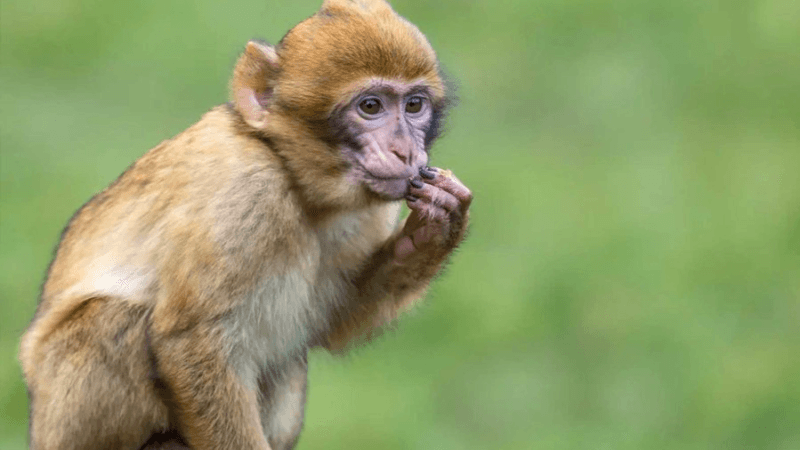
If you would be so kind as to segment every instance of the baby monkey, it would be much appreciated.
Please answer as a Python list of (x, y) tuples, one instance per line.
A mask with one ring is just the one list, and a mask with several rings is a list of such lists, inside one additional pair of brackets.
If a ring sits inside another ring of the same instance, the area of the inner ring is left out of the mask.
[[(450, 171), (428, 167), (428, 151), (436, 139), (449, 103), (435, 54), (424, 35), (382, 0), (326, 0), (317, 13), (290, 30), (275, 47), (251, 40), (233, 70), (230, 103), (211, 110), (186, 131), (150, 150), (107, 188), (84, 205), (69, 222), (51, 264), (34, 319), (22, 339), (20, 356), (30, 395), (30, 444), (32, 449), (286, 449), (294, 447), (303, 422), (308, 350), (319, 345), (335, 352), (365, 340), (421, 297), (465, 233), (472, 194)], [(402, 201), (411, 209), (406, 221), (397, 223)]]

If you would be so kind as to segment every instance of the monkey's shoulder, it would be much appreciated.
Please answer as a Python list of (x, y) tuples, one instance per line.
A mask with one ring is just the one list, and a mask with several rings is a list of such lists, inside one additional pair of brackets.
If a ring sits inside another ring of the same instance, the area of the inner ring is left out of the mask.
[(116, 183), (128, 187), (145, 186), (150, 182), (156, 181), (158, 190), (189, 191), (207, 196), (212, 195), (224, 184), (251, 178), (271, 182), (273, 189), (289, 189), (281, 161), (265, 142), (251, 134), (243, 132), (235, 112), (226, 106), (219, 106), (206, 113), (199, 121), (172, 139), (163, 142), (142, 156)]
[[(196, 123), (173, 138), (162, 142), (137, 160), (107, 188), (89, 201), (74, 217), (70, 228), (79, 228), (88, 223), (123, 221), (129, 224), (150, 224), (160, 221), (179, 220), (182, 216), (193, 215), (199, 219), (218, 210), (238, 206), (251, 201), (250, 210), (276, 202), (269, 200), (286, 199), (290, 184), (279, 159), (262, 140), (241, 133), (233, 112), (224, 105), (210, 110)], [(110, 229), (106, 226), (97, 228)]]
[(290, 183), (279, 160), (264, 142), (241, 133), (232, 112), (224, 106), (213, 109), (187, 130), (153, 148), (135, 162), (111, 185), (96, 195), (75, 214), (64, 231), (44, 287), (43, 298), (54, 292), (91, 290), (124, 295), (143, 292), (137, 287), (149, 285), (146, 274), (156, 272), (182, 258), (181, 266), (188, 266), (186, 258), (191, 252), (199, 262), (230, 254), (246, 260), (254, 248), (279, 248), (278, 242), (291, 234), (282, 231), (298, 220), (299, 208), (290, 192)]

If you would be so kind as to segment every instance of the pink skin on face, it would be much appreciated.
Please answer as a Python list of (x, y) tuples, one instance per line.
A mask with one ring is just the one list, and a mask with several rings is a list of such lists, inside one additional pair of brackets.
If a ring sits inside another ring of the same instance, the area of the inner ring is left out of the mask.
[(373, 192), (386, 199), (400, 199), (407, 194), (408, 180), (419, 175), (419, 170), (427, 165), (428, 157), (425, 147), (425, 135), (433, 116), (430, 95), (421, 83), (408, 83), (374, 78), (354, 95), (353, 99), (342, 111), (344, 122), (348, 124), (348, 132), (353, 137), (352, 144), (343, 149), (346, 157), (354, 164), (357, 177)]
[(423, 83), (411, 83), (373, 78), (358, 91), (340, 113), (350, 138), (342, 150), (352, 164), (354, 181), (361, 183), (378, 196), (388, 200), (405, 198), (411, 212), (394, 247), (394, 258), (398, 263), (418, 252), (429, 252), (432, 257), (438, 252), (452, 250), (463, 233), (468, 209), (473, 195), (449, 170), (426, 168), (428, 156), (425, 146), (425, 137), (433, 119), (433, 110), (430, 94)]

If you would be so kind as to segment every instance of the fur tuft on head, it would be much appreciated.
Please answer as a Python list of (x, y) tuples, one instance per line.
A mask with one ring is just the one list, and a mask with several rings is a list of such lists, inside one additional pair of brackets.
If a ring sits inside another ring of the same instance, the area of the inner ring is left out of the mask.
[(290, 30), (277, 46), (277, 53), (283, 63), (276, 100), (278, 106), (292, 113), (300, 112), (307, 119), (313, 120), (326, 117), (337, 102), (361, 86), (354, 86), (354, 80), (382, 78), (406, 81), (423, 80), (431, 87), (438, 101), (444, 99), (445, 91), (440, 75), (436, 54), (427, 40), (418, 28), (394, 12), (388, 3), (382, 0), (327, 0), (316, 14)]
[(391, 7), (385, 0), (325, 0), (320, 10), (323, 11), (335, 9), (361, 9), (368, 12), (374, 12), (379, 10), (384, 11), (392, 11)]
[(427, 148), (438, 133), (439, 122), (448, 106), (448, 102), (436, 55), (429, 42), (416, 26), (399, 16), (385, 0), (325, 0), (319, 11), (293, 28), (273, 47), (261, 42), (251, 41), (238, 61), (231, 84), (233, 105), (250, 130), (263, 139), (281, 156), (305, 200), (317, 208), (352, 208), (374, 201), (374, 196), (355, 183), (343, 179), (352, 164), (344, 160), (330, 133), (337, 128), (330, 122), (335, 110), (346, 105), (368, 85), (378, 80), (423, 84), (430, 94), (434, 115), (425, 143)]

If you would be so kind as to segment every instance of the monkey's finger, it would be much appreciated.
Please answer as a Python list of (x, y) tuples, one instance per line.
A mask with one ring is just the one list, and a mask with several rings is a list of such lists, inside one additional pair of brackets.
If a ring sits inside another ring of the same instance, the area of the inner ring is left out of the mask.
[(405, 225), (405, 229), (414, 229), (422, 225), (423, 221), (421, 216), (418, 212), (422, 206), (422, 202), (419, 202), (418, 197), (408, 195), (406, 198), (406, 203), (411, 213), (407, 218)]
[(460, 201), (452, 194), (432, 184), (424, 183), (417, 179), (412, 179), (409, 184), (409, 194), (423, 201), (440, 207), (449, 212), (459, 211)]
[(415, 229), (429, 222), (442, 223), (448, 222), (449, 218), (452, 213), (434, 204), (419, 198), (415, 200), (408, 200), (407, 204), (411, 212), (407, 220), (406, 229)]
[(424, 182), (438, 187), (454, 196), (460, 204), (461, 211), (466, 211), (470, 206), (473, 196), (471, 191), (449, 170), (432, 167), (420, 169), (420, 173), (421, 177)]

